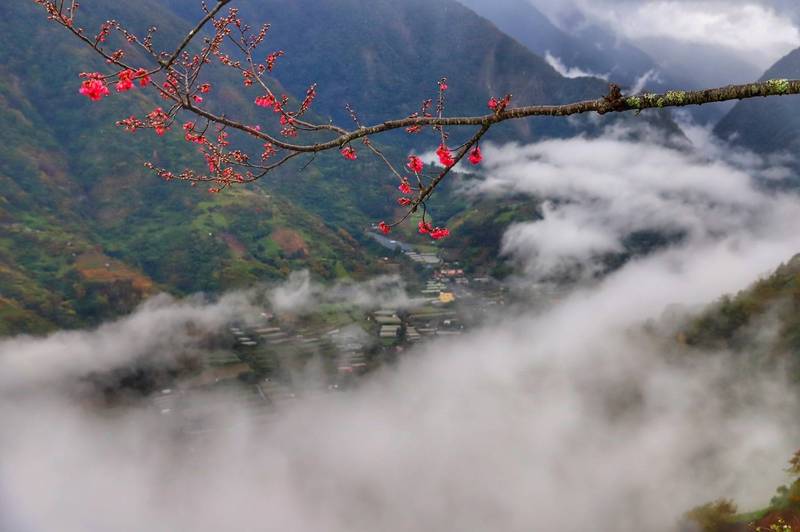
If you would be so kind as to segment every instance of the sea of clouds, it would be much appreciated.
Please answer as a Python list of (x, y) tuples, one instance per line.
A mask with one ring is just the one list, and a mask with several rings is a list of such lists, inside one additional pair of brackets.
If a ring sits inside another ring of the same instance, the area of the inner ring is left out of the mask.
[[(20, 532), (285, 530), (290, 531), (607, 531), (675, 530), (684, 510), (719, 497), (734, 497), (743, 508), (762, 506), (786, 479), (782, 466), (800, 444), (797, 395), (779, 370), (755, 373), (727, 352), (682, 353), (661, 317), (676, 304), (694, 309), (748, 285), (800, 251), (800, 197), (770, 192), (760, 184), (788, 176), (781, 162), (727, 149), (698, 129), (687, 128), (687, 141), (675, 144), (613, 128), (601, 137), (542, 141), (532, 145), (485, 146), (486, 177), (464, 182), (462, 193), (481, 196), (526, 195), (543, 203), (543, 218), (510, 226), (502, 248), (519, 266), (515, 282), (536, 284), (566, 264), (592, 265), (605, 252), (619, 250), (627, 233), (647, 229), (682, 232), (676, 243), (631, 260), (598, 281), (580, 285), (544, 311), (511, 313), (461, 337), (431, 343), (372, 375), (356, 389), (296, 401), (265, 421), (233, 403), (214, 412), (226, 428), (195, 439), (176, 438), (168, 417), (147, 409), (98, 410), (71, 395), (69, 384), (85, 373), (112, 369), (146, 354), (169, 364), (172, 354), (197, 347), (187, 329), (214, 331), (259, 311), (250, 292), (231, 294), (218, 300), (155, 298), (130, 316), (88, 331), (59, 332), (44, 338), (18, 337), (0, 341), (0, 531)], [(354, 299), (364, 306), (408, 300), (397, 278), (325, 289), (301, 273), (265, 293), (278, 308), (307, 311), (324, 302)]]

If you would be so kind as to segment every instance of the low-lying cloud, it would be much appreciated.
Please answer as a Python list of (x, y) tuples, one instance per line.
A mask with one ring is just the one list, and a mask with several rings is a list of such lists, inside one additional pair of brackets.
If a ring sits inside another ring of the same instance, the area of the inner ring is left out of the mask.
[[(733, 496), (746, 505), (763, 501), (783, 479), (780, 468), (797, 443), (795, 398), (778, 374), (756, 375), (740, 372), (725, 354), (706, 354), (690, 361), (669, 360), (660, 344), (630, 328), (666, 302), (678, 300), (692, 291), (693, 300), (736, 286), (736, 276), (705, 284), (715, 276), (704, 259), (681, 256), (671, 271), (658, 261), (625, 269), (591, 292), (578, 293), (536, 320), (528, 315), (456, 340), (431, 345), (396, 369), (385, 370), (354, 391), (301, 400), (265, 422), (234, 403), (220, 410), (226, 428), (194, 439), (173, 437), (168, 419), (146, 410), (97, 415), (44, 389), (0, 403), (0, 419), (5, 430), (0, 435), (0, 521), (9, 531), (255, 530), (265, 528), (298, 531), (537, 530), (672, 530), (683, 510), (715, 496)], [(755, 260), (742, 270), (745, 278), (764, 265)], [(722, 259), (743, 259), (749, 255), (736, 252)]]
[[(539, 278), (539, 263), (548, 258), (591, 262), (594, 253), (617, 248), (625, 232), (648, 227), (685, 230), (684, 240), (628, 263), (596, 283), (574, 291), (542, 312), (519, 312), (460, 337), (432, 343), (371, 376), (355, 389), (298, 399), (265, 419), (232, 402), (213, 416), (225, 428), (194, 437), (176, 434), (171, 418), (143, 408), (99, 411), (66, 397), (50, 383), (57, 374), (68, 380), (95, 367), (94, 360), (119, 360), (137, 344), (164, 345), (162, 357), (185, 344), (179, 332), (186, 318), (165, 316), (168, 309), (216, 328), (249, 304), (164, 303), (146, 308), (127, 320), (83, 333), (62, 333), (43, 339), (21, 338), (0, 342), (0, 529), (17, 532), (286, 530), (348, 532), (599, 530), (621, 532), (674, 530), (683, 511), (717, 497), (735, 497), (744, 509), (763, 504), (785, 479), (781, 468), (800, 441), (796, 392), (779, 371), (756, 373), (725, 352), (687, 353), (673, 340), (668, 327), (656, 334), (641, 326), (646, 319), (655, 323), (670, 304), (700, 305), (748, 284), (800, 249), (797, 224), (800, 202), (793, 196), (772, 196), (755, 186), (752, 179), (771, 169), (766, 161), (739, 153), (737, 162), (710, 147), (695, 151), (631, 139), (630, 133), (612, 129), (604, 138), (548, 141), (529, 146), (485, 147), (489, 178), (472, 185), (471, 194), (526, 194), (551, 198), (543, 220), (511, 228), (504, 247), (525, 265), (528, 284)], [(271, 295), (273, 303), (308, 309), (332, 296), (321, 294), (302, 273)], [(531, 231), (526, 242), (513, 237)]]
[(633, 85), (628, 92), (630, 94), (639, 94), (643, 92), (647, 87), (648, 83), (655, 82), (661, 82), (660, 75), (656, 69), (650, 69), (644, 73), (636, 79)]
[(519, 259), (529, 276), (547, 277), (578, 265), (599, 265), (605, 254), (624, 251), (626, 239), (636, 233), (651, 232), (694, 243), (727, 237), (760, 239), (791, 237), (792, 230), (784, 221), (800, 216), (795, 195), (776, 195), (760, 186), (765, 182), (787, 177), (791, 172), (777, 160), (767, 160), (741, 150), (728, 150), (704, 129), (696, 126), (686, 126), (691, 142), (656, 143), (653, 131), (614, 127), (598, 138), (579, 137), (544, 141), (529, 145), (486, 146), (486, 179), (466, 181), (467, 194), (509, 196), (524, 194), (543, 200), (542, 220), (514, 224), (504, 236), (503, 251)]
[(403, 280), (398, 275), (383, 275), (363, 282), (341, 281), (332, 286), (326, 286), (312, 280), (308, 269), (290, 273), (289, 279), (283, 284), (271, 289), (268, 297), (273, 307), (279, 311), (306, 312), (315, 310), (323, 303), (345, 303), (362, 308), (404, 308), (412, 305), (416, 302), (409, 297)]
[(200, 296), (179, 300), (162, 294), (147, 301), (132, 315), (105, 324), (92, 331), (63, 331), (41, 338), (23, 336), (0, 340), (0, 393), (22, 387), (41, 387), (42, 389), (92, 373), (108, 371), (144, 358), (167, 364), (174, 363), (177, 357), (188, 350), (197, 349), (203, 333), (215, 333), (232, 320), (245, 321), (256, 312), (252, 302), (252, 292), (229, 293), (213, 303)]
[(544, 57), (547, 63), (563, 76), (569, 78), (592, 77), (608, 80), (610, 75), (608, 73), (602, 74), (598, 74), (583, 70), (577, 67), (568, 67), (559, 57), (555, 56), (548, 51), (547, 50)]
[[(532, 0), (533, 4), (546, 12), (553, 20), (558, 21), (577, 11), (581, 13), (590, 21), (610, 27), (619, 35), (634, 42), (651, 39), (663, 39), (668, 42), (692, 44), (698, 47), (716, 47), (729, 50), (748, 62), (764, 70), (779, 58), (800, 45), (800, 32), (797, 26), (797, 7), (795, 3), (770, 0), (747, 0), (739, 2), (731, 2), (723, 0), (557, 0)], [(666, 59), (653, 54), (657, 61)], [(662, 50), (669, 59), (669, 50)]]

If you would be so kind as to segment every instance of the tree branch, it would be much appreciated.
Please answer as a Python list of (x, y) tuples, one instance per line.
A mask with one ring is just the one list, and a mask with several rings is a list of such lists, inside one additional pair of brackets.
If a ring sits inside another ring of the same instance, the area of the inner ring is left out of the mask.
[(304, 145), (281, 142), (266, 134), (236, 121), (194, 107), (189, 110), (203, 117), (272, 142), (281, 148), (305, 152), (315, 152), (329, 150), (361, 138), (393, 130), (415, 126), (457, 126), (492, 125), (508, 120), (539, 116), (563, 117), (593, 112), (604, 114), (614, 112), (641, 111), (646, 109), (680, 107), (762, 97), (800, 94), (800, 79), (776, 79), (760, 82), (693, 91), (668, 91), (664, 93), (646, 93), (629, 96), (619, 95), (615, 98), (603, 97), (596, 99), (558, 105), (536, 105), (507, 108), (497, 113), (477, 116), (447, 117), (414, 117), (385, 121), (379, 124), (350, 131), (325, 142)]
[[(105, 23), (93, 41), (74, 25), (76, 4), (65, 13), (62, 0), (32, 0), (45, 8), (52, 19), (64, 26), (121, 71), (108, 75), (97, 73), (82, 74), (85, 80), (81, 91), (97, 101), (110, 92), (105, 85), (108, 79), (118, 78), (117, 91), (130, 90), (133, 76), (156, 88), (161, 96), (173, 104), (167, 113), (157, 107), (143, 121), (133, 116), (117, 123), (132, 132), (140, 128), (154, 129), (159, 136), (171, 127), (180, 110), (206, 119), (206, 126), (199, 131), (191, 121), (183, 124), (186, 141), (198, 144), (209, 168), (209, 176), (189, 170), (177, 174), (148, 165), (164, 178), (217, 183), (210, 191), (216, 192), (233, 184), (255, 181), (298, 155), (338, 149), (348, 160), (357, 158), (352, 142), (360, 139), (373, 154), (381, 160), (398, 180), (403, 194), (412, 194), (408, 180), (372, 142), (371, 136), (403, 128), (412, 134), (431, 126), (440, 137), (440, 161), (444, 167), (426, 185), (423, 181), (421, 160), (414, 156), (413, 171), (417, 179), (414, 195), (398, 198), (398, 203), (407, 208), (405, 215), (392, 225), (381, 223), (381, 229), (386, 231), (422, 208), (425, 227), (426, 201), (455, 165), (475, 146), (475, 165), (481, 158), (477, 144), (492, 126), (505, 121), (539, 116), (562, 117), (594, 112), (600, 114), (689, 106), (760, 97), (800, 94), (800, 79), (778, 79), (699, 90), (623, 95), (619, 86), (610, 83), (608, 93), (595, 99), (556, 105), (509, 106), (510, 96), (489, 100), (490, 114), (453, 117), (444, 116), (446, 79), (439, 80), (435, 115), (429, 112), (432, 100), (425, 100), (420, 111), (404, 118), (389, 120), (366, 127), (361, 124), (352, 109), (348, 106), (356, 128), (350, 129), (329, 123), (313, 124), (303, 117), (316, 96), (316, 85), (311, 85), (297, 111), (288, 110), (289, 97), (272, 93), (264, 77), (271, 72), (282, 51), (272, 52), (262, 63), (254, 60), (254, 50), (265, 38), (269, 24), (255, 34), (238, 18), (238, 10), (231, 8), (226, 16), (219, 12), (233, 0), (217, 0), (211, 9), (202, 3), (204, 16), (171, 53), (154, 54), (149, 43), (152, 28), (143, 42), (114, 21)], [(281, 124), (280, 138), (246, 122), (207, 110), (202, 95), (209, 91), (211, 86), (199, 82), (201, 70), (212, 58), (242, 74), (245, 87), (260, 87), (264, 95), (256, 98), (254, 104), (272, 109)], [(123, 51), (107, 52), (101, 46), (112, 27), (122, 32), (127, 42), (144, 46), (155, 58), (158, 66), (148, 70), (134, 68), (122, 61)], [(230, 148), (227, 130), (237, 130), (263, 143), (262, 164), (253, 163), (250, 156), (242, 151)], [(452, 154), (447, 146), (446, 127), (471, 128), (476, 126), (478, 130)], [(208, 38), (199, 53), (191, 54), (186, 49), (210, 21), (214, 24), (213, 38)], [(223, 51), (221, 47), (227, 38), (242, 55), (245, 63)], [(298, 133), (321, 132), (325, 137), (314, 136), (313, 142), (293, 140)], [(206, 134), (210, 123), (216, 126), (216, 140)], [(157, 73), (164, 77), (161, 83), (150, 82), (150, 76)], [(274, 164), (265, 162), (280, 152), (280, 156)], [(238, 40), (229, 34), (238, 30)]]
[(178, 58), (182, 52), (199, 33), (206, 24), (213, 19), (216, 14), (227, 4), (232, 0), (218, 0), (214, 8), (207, 12), (205, 17), (199, 21), (195, 27), (187, 33), (183, 40), (171, 55), (165, 61), (159, 61), (160, 66), (167, 71), (171, 67)]

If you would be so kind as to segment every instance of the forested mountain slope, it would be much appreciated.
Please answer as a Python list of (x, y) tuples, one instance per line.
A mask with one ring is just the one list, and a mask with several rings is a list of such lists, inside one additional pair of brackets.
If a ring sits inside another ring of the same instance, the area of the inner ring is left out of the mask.
[[(564, 21), (565, 27), (557, 26), (528, 0), (458, 0), (463, 4), (495, 24), (499, 28), (535, 53), (543, 57), (550, 55), (550, 60), (561, 64), (561, 68), (571, 76), (592, 76), (605, 78), (621, 86), (627, 91), (663, 92), (669, 90), (685, 90), (702, 88), (703, 83), (678, 73), (681, 69), (667, 68), (623, 36), (576, 11)], [(695, 119), (701, 122), (716, 122), (724, 113), (722, 105), (689, 108)]]
[[(584, 23), (584, 35), (580, 38), (556, 26), (528, 0), (497, 0), (490, 2), (483, 0), (458, 0), (463, 4), (494, 23), (504, 32), (542, 57), (548, 52), (563, 63), (566, 68), (577, 68), (589, 74), (604, 76), (620, 84), (633, 87), (637, 79), (653, 69), (657, 69), (657, 65), (647, 54), (619, 38), (603, 32), (600, 28)], [(656, 80), (652, 80), (650, 89), (656, 89), (662, 85)]]
[[(795, 98), (785, 97), (786, 98), (752, 99), (740, 101), (716, 126), (715, 133), (721, 137), (759, 153), (771, 153), (786, 152), (790, 154), (796, 154), (800, 145), (800, 106)], [(762, 80), (787, 78), (792, 79), (800, 77), (800, 49), (796, 49), (785, 56), (763, 74)]]
[[(80, 72), (104, 69), (101, 59), (61, 28), (47, 22), (44, 12), (28, 0), (0, 4), (0, 49), (15, 51), (0, 60), (0, 115), (9, 126), (0, 130), (0, 266), (5, 274), (0, 282), (0, 307), (6, 332), (78, 325), (129, 311), (144, 295), (162, 290), (180, 293), (221, 290), (285, 276), (290, 270), (307, 267), (322, 278), (333, 278), (347, 271), (357, 276), (372, 269), (374, 263), (359, 241), (367, 224), (392, 215), (396, 186), (379, 163), (366, 155), (351, 163), (334, 154), (319, 157), (310, 166), (293, 165), (258, 185), (214, 196), (178, 183), (164, 183), (142, 168), (145, 159), (173, 169), (198, 163), (177, 130), (160, 138), (145, 130), (132, 135), (113, 125), (116, 120), (134, 114), (144, 115), (160, 103), (153, 93), (139, 89), (94, 103), (77, 94)], [(608, 90), (601, 79), (565, 79), (539, 57), (454, 0), (374, 1), (367, 10), (359, 0), (236, 0), (245, 20), (273, 24), (264, 51), (287, 50), (278, 63), (276, 90), (302, 96), (310, 83), (318, 83), (319, 96), (313, 112), (346, 125), (352, 122), (343, 107), (349, 102), (366, 123), (412, 114), (422, 100), (433, 95), (439, 77), (449, 78), (448, 113), (484, 113), (488, 97), (512, 92), (516, 103), (554, 103), (598, 97)], [(118, 19), (136, 32), (158, 23), (157, 47), (169, 49), (202, 14), (198, 0), (144, 0), (134, 3), (88, 0), (81, 3), (79, 24), (93, 34), (106, 18)], [(645, 116), (516, 121), (491, 132), (493, 140), (524, 140), (597, 132), (615, 120), (647, 120), (673, 135), (677, 128), (668, 118), (653, 112)], [(215, 89), (211, 95), (225, 111), (238, 110), (247, 121), (263, 118), (252, 101), (258, 94), (241, 86), (241, 80), (217, 69), (208, 72)], [(380, 138), (389, 155), (402, 161), (408, 149), (431, 149), (438, 142), (431, 134), (415, 137), (401, 133)], [(434, 212), (453, 213), (462, 207), (442, 190), (433, 203)]]
[[(243, 18), (254, 24), (269, 22), (271, 26), (265, 46), (269, 49), (286, 51), (275, 71), (283, 86), (293, 94), (303, 94), (310, 83), (318, 83), (318, 95), (314, 110), (345, 124), (351, 123), (344, 104), (350, 103), (366, 123), (406, 116), (417, 110), (421, 101), (435, 95), (436, 79), (448, 77), (448, 114), (471, 114), (488, 112), (485, 105), (489, 97), (513, 93), (515, 104), (558, 103), (596, 97), (608, 93), (605, 81), (594, 79), (568, 79), (561, 76), (541, 58), (501, 31), (491, 23), (454, 0), (374, 0), (367, 7), (359, 0), (236, 0)], [(540, 136), (565, 135), (588, 128), (584, 120), (577, 124), (559, 118), (515, 122), (514, 131), (504, 133), (525, 140)], [(199, 13), (196, 0), (168, 0), (176, 14), (192, 20)]]
[[(150, 131), (141, 131), (132, 136), (113, 124), (119, 118), (150, 110), (160, 102), (140, 89), (95, 104), (77, 94), (79, 72), (103, 68), (90, 51), (60, 28), (47, 22), (43, 12), (29, 1), (0, 4), (0, 49), (15, 51), (0, 62), (0, 117), (5, 125), (0, 131), (0, 287), (0, 333), (44, 330), (54, 326), (75, 326), (129, 311), (143, 297), (160, 289), (180, 293), (221, 290), (285, 276), (290, 270), (308, 267), (321, 277), (334, 278), (346, 270), (356, 275), (370, 268), (370, 260), (345, 229), (328, 227), (322, 219), (278, 195), (253, 187), (215, 196), (177, 183), (164, 183), (141, 166), (147, 157), (165, 166), (191, 163), (193, 154), (177, 131), (159, 138)], [(110, 2), (86, 2), (81, 11), (86, 28), (100, 27), (100, 16), (109, 14), (142, 26), (151, 18), (162, 21), (166, 29), (185, 25), (156, 2), (129, 4)]]
[(727, 349), (750, 356), (754, 362), (762, 364), (783, 364), (792, 370), (796, 379), (800, 377), (800, 254), (781, 266), (773, 273), (734, 295), (725, 296), (687, 323), (679, 337), (680, 342), (701, 348)]

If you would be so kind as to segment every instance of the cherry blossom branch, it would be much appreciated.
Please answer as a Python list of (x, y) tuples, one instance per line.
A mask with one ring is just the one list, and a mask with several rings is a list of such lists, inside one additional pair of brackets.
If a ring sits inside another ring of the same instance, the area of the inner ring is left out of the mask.
[[(439, 80), (434, 112), (432, 99), (424, 100), (419, 111), (405, 118), (389, 120), (369, 126), (362, 125), (353, 109), (347, 106), (356, 128), (350, 129), (328, 122), (314, 123), (305, 116), (316, 98), (316, 84), (311, 85), (296, 110), (291, 110), (289, 96), (275, 94), (266, 79), (284, 52), (280, 50), (269, 53), (264, 61), (255, 59), (255, 53), (266, 37), (269, 26), (264, 24), (256, 34), (240, 20), (237, 9), (231, 7), (224, 16), (221, 11), (232, 0), (217, 0), (211, 8), (202, 2), (203, 16), (170, 53), (154, 51), (152, 26), (142, 40), (116, 21), (106, 21), (92, 39), (76, 23), (76, 1), (66, 8), (64, 0), (31, 0), (46, 10), (50, 19), (63, 26), (98, 53), (116, 71), (110, 74), (83, 73), (80, 93), (96, 102), (111, 94), (107, 82), (116, 79), (116, 92), (125, 92), (135, 87), (156, 87), (159, 96), (171, 103), (165, 111), (159, 106), (142, 119), (132, 116), (117, 123), (127, 130), (152, 129), (160, 136), (169, 131), (181, 112), (206, 121), (201, 129), (191, 119), (182, 125), (185, 141), (198, 145), (208, 167), (208, 174), (185, 170), (177, 174), (146, 164), (162, 178), (215, 184), (208, 190), (215, 193), (235, 184), (256, 181), (301, 154), (312, 154), (312, 161), (317, 153), (337, 149), (345, 159), (354, 160), (358, 154), (352, 143), (360, 140), (399, 181), (397, 203), (406, 209), (404, 216), (390, 224), (382, 222), (377, 226), (386, 233), (421, 209), (423, 214), (418, 229), (436, 239), (447, 236), (448, 230), (431, 226), (427, 218), (427, 201), (456, 164), (466, 156), (474, 166), (483, 160), (478, 143), (491, 127), (504, 121), (541, 116), (565, 117), (584, 113), (641, 112), (646, 109), (678, 107), (759, 97), (800, 94), (800, 80), (780, 79), (693, 91), (673, 91), (624, 95), (618, 85), (610, 84), (608, 93), (595, 99), (557, 105), (510, 106), (511, 96), (489, 99), (487, 114), (455, 117), (446, 116), (447, 79)], [(244, 86), (261, 89), (262, 95), (255, 98), (254, 105), (274, 111), (280, 126), (279, 136), (260, 127), (213, 111), (205, 103), (205, 95), (212, 91), (211, 85), (201, 80), (203, 68), (213, 60), (241, 74)], [(406, 166), (416, 181), (414, 185), (371, 140), (372, 136), (399, 129), (414, 134), (431, 127), (440, 141), (436, 154), (443, 169), (431, 177), (424, 174), (425, 165), (416, 155), (409, 156)], [(104, 46), (112, 30), (121, 33), (126, 45), (142, 47), (155, 65), (149, 68), (133, 66), (122, 48), (110, 52)], [(243, 151), (230, 147), (229, 130), (262, 142), (261, 164)], [(476, 127), (477, 131), (453, 153), (447, 145), (449, 135), (445, 128)], [(213, 28), (210, 36), (204, 36), (199, 52), (189, 52), (193, 42), (210, 23)], [(316, 133), (311, 142), (294, 140), (302, 133)], [(223, 52), (223, 43), (229, 43), (240, 59)]]
[(508, 108), (500, 112), (476, 116), (450, 117), (417, 117), (392, 120), (346, 132), (329, 141), (303, 145), (283, 142), (242, 123), (187, 105), (185, 109), (210, 120), (240, 130), (252, 136), (273, 142), (281, 148), (304, 152), (317, 152), (329, 150), (359, 139), (389, 131), (417, 126), (491, 126), (508, 120), (539, 116), (563, 117), (592, 112), (603, 114), (614, 112), (641, 111), (646, 109), (680, 107), (760, 97), (800, 94), (800, 79), (777, 79), (754, 83), (734, 85), (695, 91), (670, 91), (663, 93), (648, 93), (611, 99), (607, 96), (596, 99), (560, 105), (534, 105)]
[(183, 51), (188, 46), (195, 36), (199, 34), (207, 23), (213, 19), (226, 4), (230, 3), (231, 0), (218, 0), (214, 8), (207, 12), (206, 16), (201, 19), (194, 28), (190, 30), (172, 54), (164, 61), (158, 61), (162, 69), (167, 70), (173, 65)]

